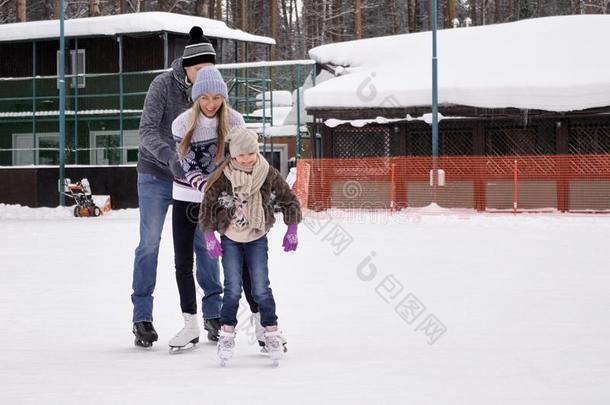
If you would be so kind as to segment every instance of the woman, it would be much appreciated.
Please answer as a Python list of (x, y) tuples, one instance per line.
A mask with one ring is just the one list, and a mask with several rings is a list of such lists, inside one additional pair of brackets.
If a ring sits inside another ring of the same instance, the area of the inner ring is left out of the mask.
[[(183, 178), (175, 178), (173, 184), (173, 202), (172, 221), (176, 274), (176, 278), (185, 325), (169, 343), (170, 350), (179, 350), (191, 347), (199, 341), (199, 327), (197, 317), (196, 291), (193, 275), (193, 244), (195, 240), (203, 241), (201, 231), (197, 229), (197, 219), (203, 195), (202, 191), (208, 177), (226, 157), (225, 138), (230, 129), (245, 126), (243, 116), (229, 107), (227, 87), (218, 69), (213, 66), (207, 66), (199, 71), (190, 96), (194, 101), (192, 107), (178, 116), (172, 123), (172, 132), (177, 143), (178, 160), (185, 174)], [(198, 277), (198, 281), (205, 293), (202, 302), (202, 309), (204, 320), (204, 329), (208, 331), (208, 339), (218, 341), (219, 320), (222, 301), (222, 286), (220, 282), (218, 259), (210, 259), (206, 253), (204, 260), (204, 270), (208, 277)]]

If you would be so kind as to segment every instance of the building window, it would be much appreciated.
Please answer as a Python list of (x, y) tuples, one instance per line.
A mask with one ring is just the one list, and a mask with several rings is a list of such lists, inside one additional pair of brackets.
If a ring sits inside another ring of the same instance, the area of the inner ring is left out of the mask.
[[(18, 134), (13, 134), (13, 166), (26, 165), (59, 165), (59, 135), (56, 133), (38, 133), (34, 136), (28, 133), (20, 133)], [(34, 145), (35, 138), (35, 147)]]
[(108, 165), (131, 164), (137, 163), (138, 157), (138, 130), (127, 130), (123, 131), (123, 142), (121, 147), (120, 133), (117, 129), (113, 131), (90, 131), (90, 164), (95, 165)]
[[(78, 88), (85, 88), (85, 49), (79, 49), (77, 50), (70, 50), (70, 62), (65, 72), (66, 75), (79, 75), (70, 79), (70, 84), (71, 88), (75, 88), (78, 83)], [(59, 76), (60, 58), (60, 53), (61, 52), (57, 51), (57, 75)], [(58, 79), (57, 85), (59, 89), (59, 77)]]
[(285, 179), (288, 174), (288, 148), (287, 144), (273, 144), (273, 154), (271, 146), (268, 142), (264, 147), (263, 144), (259, 144), (259, 149), (260, 153), (264, 156), (269, 163), (273, 162), (273, 166), (279, 171)]

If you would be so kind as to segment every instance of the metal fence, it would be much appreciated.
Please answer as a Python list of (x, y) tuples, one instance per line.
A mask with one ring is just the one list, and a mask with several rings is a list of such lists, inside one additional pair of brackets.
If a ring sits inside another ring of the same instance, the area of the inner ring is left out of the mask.
[[(131, 164), (137, 162), (137, 131), (146, 93), (153, 78), (165, 70), (100, 74), (66, 75), (66, 164), (106, 165)], [(38, 76), (26, 78), (0, 78), (0, 166), (29, 165), (59, 165), (59, 97), (57, 76)], [(230, 105), (245, 115), (246, 122), (259, 122), (263, 128), (274, 124), (274, 108), (262, 108), (263, 104), (270, 106), (273, 100), (265, 100), (265, 96), (279, 89), (279, 82), (289, 91), (296, 90), (296, 102), (300, 103), (300, 81), (309, 75), (314, 61), (288, 61), (217, 65), (229, 85)], [(295, 130), (294, 136), (300, 137), (300, 131)]]

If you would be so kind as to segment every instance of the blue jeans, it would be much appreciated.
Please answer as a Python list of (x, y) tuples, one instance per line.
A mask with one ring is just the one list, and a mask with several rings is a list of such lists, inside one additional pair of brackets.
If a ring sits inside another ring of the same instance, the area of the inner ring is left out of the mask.
[(266, 235), (254, 241), (245, 243), (236, 242), (223, 235), (221, 241), (223, 251), (222, 262), (224, 273), (224, 295), (220, 325), (237, 325), (237, 314), (242, 288), (242, 267), (245, 260), (250, 275), (253, 299), (258, 305), (261, 316), (261, 323), (264, 327), (277, 325), (276, 307), (268, 276), (268, 243)]
[[(168, 208), (172, 202), (172, 182), (148, 174), (138, 173), (138, 198), (140, 213), (140, 241), (135, 253), (132, 288), (133, 292), (131, 296), (133, 307), (133, 322), (146, 321), (153, 321), (153, 293), (155, 289), (160, 239)], [(217, 288), (221, 288), (218, 275), (211, 272), (204, 271), (207, 257), (201, 235), (195, 235), (195, 241), (194, 245), (197, 256), (197, 279), (202, 287), (212, 285), (216, 279)], [(221, 301), (219, 296), (216, 304), (210, 302), (210, 306), (216, 305), (216, 308), (209, 308), (213, 315), (220, 312)], [(204, 301), (206, 293), (207, 287), (204, 291)]]

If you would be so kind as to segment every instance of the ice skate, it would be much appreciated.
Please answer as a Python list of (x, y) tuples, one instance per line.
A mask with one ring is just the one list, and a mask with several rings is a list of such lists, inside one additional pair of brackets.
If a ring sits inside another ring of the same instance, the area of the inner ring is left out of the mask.
[(196, 314), (183, 313), (185, 326), (169, 341), (170, 353), (175, 354), (194, 349), (199, 341), (199, 337), (200, 331)]
[(217, 345), (218, 351), (217, 353), (220, 360), (221, 365), (225, 366), (230, 358), (232, 358), (235, 345), (235, 332), (230, 332), (220, 329), (219, 334), (218, 344)]
[(284, 347), (283, 343), (284, 341), (280, 330), (276, 330), (274, 331), (266, 331), (264, 334), (265, 343), (265, 347), (272, 361), (274, 366), (276, 366), (279, 364), (279, 360), (283, 357)]
[(210, 318), (204, 320), (204, 329), (208, 332), (207, 336), (208, 340), (213, 342), (217, 342), (219, 337), (220, 322), (220, 318)]
[[(255, 330), (255, 334), (259, 345), (261, 349), (261, 353), (268, 353), (266, 346), (264, 337), (265, 329), (262, 325), (260, 319), (260, 312), (251, 314), (250, 322), (254, 326)], [(280, 335), (282, 340), (283, 351), (287, 353), (287, 342), (286, 338), (282, 335)]]
[(152, 347), (153, 342), (158, 341), (158, 335), (151, 322), (147, 321), (141, 321), (133, 324), (133, 328), (132, 331), (135, 336), (134, 344), (139, 347), (148, 348)]

